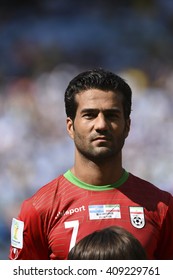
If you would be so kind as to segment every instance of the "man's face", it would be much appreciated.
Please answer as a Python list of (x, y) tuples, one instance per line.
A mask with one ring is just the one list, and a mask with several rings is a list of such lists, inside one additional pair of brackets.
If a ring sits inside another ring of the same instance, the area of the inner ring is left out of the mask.
[(101, 90), (95, 89), (90, 89), (76, 95), (77, 108), (76, 115), (74, 121), (67, 117), (67, 129), (70, 136), (74, 141), (76, 147), (76, 151), (82, 156), (87, 159), (94, 161), (99, 161), (107, 159), (105, 158), (115, 157), (121, 153), (121, 150), (124, 144), (125, 139), (128, 135), (129, 130), (130, 126), (130, 120), (125, 120), (122, 102), (122, 98), (121, 94), (110, 91), (106, 92)]

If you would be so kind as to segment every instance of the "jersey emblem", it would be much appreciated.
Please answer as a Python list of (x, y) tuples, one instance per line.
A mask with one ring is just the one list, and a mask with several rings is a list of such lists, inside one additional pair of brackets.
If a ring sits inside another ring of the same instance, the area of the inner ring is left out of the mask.
[(11, 232), (11, 246), (15, 247), (16, 248), (22, 249), (23, 247), (23, 236), (24, 222), (16, 219), (14, 218), (12, 219)]
[(145, 225), (145, 220), (144, 211), (143, 207), (139, 207), (135, 206), (136, 207), (129, 207), (130, 215), (131, 224), (135, 227), (139, 229), (143, 228)]
[(119, 204), (115, 204), (113, 205), (89, 205), (89, 216), (90, 220), (108, 219), (113, 219), (115, 218), (120, 219), (121, 217), (120, 206)]

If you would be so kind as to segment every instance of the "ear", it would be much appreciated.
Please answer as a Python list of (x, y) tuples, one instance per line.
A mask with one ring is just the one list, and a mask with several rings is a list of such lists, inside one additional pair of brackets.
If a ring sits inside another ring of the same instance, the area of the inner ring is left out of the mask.
[(73, 140), (74, 138), (74, 131), (73, 122), (71, 118), (69, 117), (67, 117), (66, 122), (66, 128), (69, 135)]
[(125, 120), (125, 138), (127, 138), (129, 134), (131, 123), (131, 119), (129, 118)]

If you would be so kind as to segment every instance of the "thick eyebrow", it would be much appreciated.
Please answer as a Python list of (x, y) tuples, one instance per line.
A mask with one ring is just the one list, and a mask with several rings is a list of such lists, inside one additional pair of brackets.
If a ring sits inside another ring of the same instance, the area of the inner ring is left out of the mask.
[(85, 113), (92, 113), (100, 111), (99, 110), (95, 108), (85, 108), (83, 109), (82, 109), (80, 113), (82, 114)]
[(120, 108), (116, 107), (112, 107), (114, 108), (102, 110), (105, 112), (110, 113), (121, 113), (121, 112)]
[(105, 113), (120, 113), (121, 111), (118, 107), (114, 107), (110, 109), (99, 110), (101, 109), (93, 108), (86, 108), (82, 109), (80, 113), (82, 114), (87, 113), (95, 113), (101, 111)]

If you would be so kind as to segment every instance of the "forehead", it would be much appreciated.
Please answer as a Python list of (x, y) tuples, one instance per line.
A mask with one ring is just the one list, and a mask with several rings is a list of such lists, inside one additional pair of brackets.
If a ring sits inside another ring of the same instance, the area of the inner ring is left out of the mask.
[(120, 92), (105, 91), (97, 89), (91, 89), (87, 90), (77, 94), (76, 96), (76, 100), (78, 105), (78, 110), (85, 108), (94, 108), (105, 109), (109, 109), (116, 106), (116, 107), (120, 107), (118, 108), (123, 109), (122, 100), (122, 94), (118, 93)]

